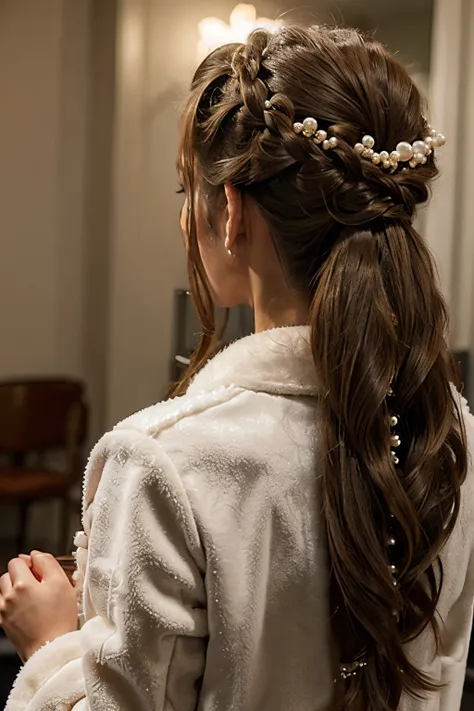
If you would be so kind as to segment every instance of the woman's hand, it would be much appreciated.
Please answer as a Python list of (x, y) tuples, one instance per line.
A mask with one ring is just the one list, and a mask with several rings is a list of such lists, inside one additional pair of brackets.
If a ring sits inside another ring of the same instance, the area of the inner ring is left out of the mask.
[(36, 651), (47, 642), (69, 632), (77, 629), (77, 604), (76, 593), (58, 562), (49, 554), (32, 551), (31, 557), (25, 556), (11, 560), (8, 566), (8, 572), (0, 578), (0, 623), (22, 659), (26, 661)]

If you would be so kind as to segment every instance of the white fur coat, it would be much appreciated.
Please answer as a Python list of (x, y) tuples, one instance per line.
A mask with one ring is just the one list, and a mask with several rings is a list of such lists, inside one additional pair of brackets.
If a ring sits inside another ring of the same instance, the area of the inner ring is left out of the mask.
[[(5, 711), (264, 711), (320, 711), (331, 708), (336, 673), (329, 632), (325, 546), (320, 526), (317, 469), (321, 454), (318, 441), (318, 389), (305, 327), (268, 331), (239, 341), (217, 356), (197, 377), (186, 396), (141, 411), (107, 434), (93, 452), (85, 476), (83, 532), (75, 537), (78, 548), (78, 585), (82, 592), (82, 628), (43, 647), (23, 666)], [(427, 632), (410, 650), (417, 663), (447, 685), (438, 697), (419, 703), (404, 702), (403, 711), (455, 711), (459, 710), (474, 595), (474, 486), (471, 472), (465, 487), (460, 521), (444, 553), (445, 584), (439, 610), (443, 619), (441, 656), (433, 660), (432, 641)], [(466, 420), (472, 443), (473, 419), (466, 413)]]

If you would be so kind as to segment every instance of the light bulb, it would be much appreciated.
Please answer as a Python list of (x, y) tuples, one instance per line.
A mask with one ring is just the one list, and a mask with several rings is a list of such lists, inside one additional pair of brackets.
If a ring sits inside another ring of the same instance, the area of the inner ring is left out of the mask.
[(209, 17), (200, 21), (198, 25), (199, 32), (202, 45), (207, 51), (211, 51), (222, 45), (232, 41), (230, 32), (231, 28), (226, 23), (219, 19), (214, 17)]
[(241, 4), (236, 5), (230, 15), (230, 24), (232, 28), (235, 24), (236, 27), (238, 23), (255, 23), (257, 19), (257, 13), (256, 9), (253, 5), (241, 3)]
[(257, 17), (256, 8), (252, 5), (244, 4), (240, 4), (235, 7), (230, 16), (230, 29), (234, 39), (243, 44), (256, 25)]
[(252, 31), (258, 28), (264, 28), (271, 32), (276, 32), (281, 26), (281, 22), (262, 17), (258, 19), (256, 7), (250, 4), (241, 3), (234, 8), (230, 15), (230, 22), (227, 24), (218, 18), (212, 17), (205, 18), (198, 23), (199, 36), (198, 49), (199, 58), (201, 59), (210, 52), (225, 44), (235, 42), (244, 43)]

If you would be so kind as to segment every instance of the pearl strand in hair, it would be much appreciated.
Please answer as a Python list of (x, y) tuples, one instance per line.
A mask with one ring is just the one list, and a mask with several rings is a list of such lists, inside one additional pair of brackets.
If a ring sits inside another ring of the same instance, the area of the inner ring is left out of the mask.
[(365, 135), (362, 139), (362, 143), (357, 143), (354, 147), (355, 152), (363, 158), (385, 169), (396, 169), (400, 163), (408, 163), (410, 168), (416, 168), (417, 166), (426, 164), (428, 156), (430, 156), (435, 148), (442, 147), (446, 142), (445, 136), (428, 126), (429, 134), (422, 140), (417, 140), (412, 143), (404, 141), (398, 143), (395, 150), (390, 153), (388, 151), (374, 152), (375, 140), (371, 135)]
[(301, 134), (308, 138), (314, 138), (314, 140), (319, 146), (321, 143), (324, 150), (328, 150), (336, 148), (339, 143), (338, 139), (335, 137), (328, 138), (327, 132), (323, 130), (318, 130), (318, 124), (317, 120), (311, 117), (307, 117), (302, 123), (298, 122), (293, 124), (293, 129), (297, 134)]
[[(345, 680), (355, 676), (368, 665), (365, 649), (361, 654), (350, 662), (342, 662), (340, 665), (340, 676)], [(393, 531), (392, 523), (395, 519), (395, 515), (391, 514), (391, 524), (387, 542), (387, 547), (389, 551), (389, 571), (392, 577), (394, 587), (398, 587), (397, 575), (399, 571), (395, 562), (392, 556), (392, 551), (397, 547), (397, 540)], [(399, 463), (399, 459), (395, 450), (401, 445), (401, 437), (393, 430), (399, 423), (399, 417), (395, 415), (391, 414), (388, 421), (390, 432), (390, 453), (392, 461), (396, 467)], [(388, 386), (387, 397), (394, 397), (394, 392), (392, 386)], [(393, 614), (397, 621), (399, 620), (399, 612), (394, 609)]]
[[(384, 150), (378, 152), (374, 151), (375, 141), (374, 137), (368, 134), (364, 135), (361, 142), (355, 144), (354, 149), (361, 158), (371, 162), (375, 165), (387, 170), (396, 170), (400, 163), (408, 163), (409, 168), (415, 168), (419, 165), (424, 165), (435, 148), (442, 147), (446, 142), (446, 137), (428, 125), (429, 134), (423, 140), (417, 140), (412, 143), (402, 141), (398, 143), (395, 150), (391, 152)], [(292, 127), (295, 133), (314, 140), (317, 145), (322, 145), (324, 150), (335, 149), (339, 144), (339, 139), (335, 137), (328, 138), (327, 131), (319, 129), (317, 119), (308, 116), (303, 122), (295, 122)], [(272, 107), (271, 101), (265, 101), (265, 109), (269, 111)]]

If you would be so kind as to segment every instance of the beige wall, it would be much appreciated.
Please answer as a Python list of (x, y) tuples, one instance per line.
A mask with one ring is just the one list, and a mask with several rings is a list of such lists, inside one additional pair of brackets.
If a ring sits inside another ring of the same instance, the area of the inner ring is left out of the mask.
[(173, 314), (173, 290), (187, 285), (186, 268), (178, 219), (182, 199), (175, 194), (177, 183), (175, 168), (179, 106), (196, 63), (197, 20), (217, 8), (211, 3), (175, 3), (166, 5), (152, 0), (123, 0), (119, 22), (117, 68), (117, 101), (115, 159), (111, 302), (111, 328), (108, 354), (107, 423), (112, 424), (122, 417), (161, 398), (167, 387), (172, 350)]
[[(89, 35), (89, 0), (74, 2), (66, 0), (2, 0), (0, 6), (0, 294), (0, 378), (49, 374), (84, 375), (83, 343), (84, 335), (83, 305), (86, 280), (84, 252), (85, 238), (84, 226)], [(55, 522), (54, 505), (34, 507), (30, 531), (49, 547), (54, 539)], [(15, 521), (14, 511), (7, 509), (1, 513), (0, 539), (11, 534)]]
[(113, 247), (111, 235), (114, 157), (115, 80), (116, 0), (92, 0), (90, 19), (90, 86), (88, 106), (87, 134), (84, 255), (85, 283), (83, 294), (83, 331), (82, 348), (83, 368), (89, 391), (90, 408), (90, 440), (95, 441), (104, 431), (107, 394), (107, 368), (109, 344), (111, 251)]
[(4, 375), (27, 372), (50, 372), (56, 369), (58, 350), (58, 321), (57, 314), (58, 290), (57, 273), (58, 207), (57, 198), (59, 163), (58, 137), (60, 120), (59, 101), (60, 69), (58, 54), (60, 46), (61, 23), (60, 2), (51, 0), (46, 8), (32, 1), (28, 2), (7, 2), (0, 5), (0, 83), (2, 109), (0, 113), (0, 212), (2, 221), (1, 232), (0, 289), (0, 320), (2, 331), (2, 345), (0, 351), (0, 372)]
[(53, 373), (81, 373), (81, 343), (82, 333), (81, 304), (83, 285), (83, 215), (84, 165), (86, 70), (87, 49), (84, 35), (88, 3), (66, 3), (62, 0), (7, 0), (0, 4), (0, 213), (1, 217), (0, 304), (1, 343), (0, 354), (0, 377), (15, 375)]
[[(472, 198), (472, 187), (474, 183), (474, 163), (471, 157), (474, 155), (474, 134), (472, 130), (474, 119), (474, 0), (465, 0), (462, 4), (461, 18), (462, 30), (461, 34), (462, 52), (459, 82), (459, 103), (455, 122), (450, 132), (454, 150), (453, 158), (457, 180), (454, 187), (453, 242), (451, 286), (453, 314), (453, 342), (457, 348), (470, 350), (474, 355), (474, 202)], [(472, 403), (474, 399), (474, 373), (472, 374), (469, 396)]]
[[(0, 91), (4, 98), (0, 119), (0, 212), (2, 216), (3, 257), (0, 263), (0, 316), (1, 322), (0, 377), (63, 373), (85, 377), (91, 394), (93, 437), (128, 413), (161, 397), (167, 384), (171, 354), (173, 290), (186, 284), (186, 272), (178, 220), (181, 199), (174, 193), (178, 105), (195, 63), (196, 21), (213, 8), (212, 4), (191, 8), (182, 33), (182, 6), (168, 11), (155, 2), (123, 0), (117, 36), (121, 44), (115, 68), (115, 2), (52, 0), (6, 0), (0, 4)], [(115, 73), (117, 77), (117, 102), (115, 106)]]

